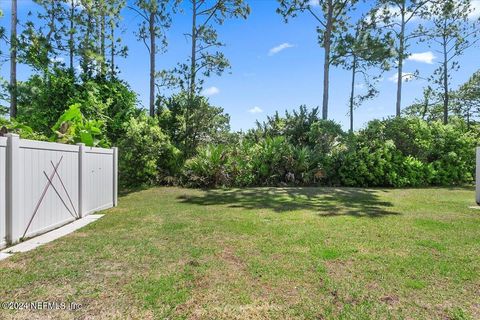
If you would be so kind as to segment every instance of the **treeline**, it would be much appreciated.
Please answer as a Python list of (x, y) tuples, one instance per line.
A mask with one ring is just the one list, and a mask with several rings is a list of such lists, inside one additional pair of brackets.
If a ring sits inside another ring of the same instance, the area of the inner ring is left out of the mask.
[[(71, 143), (81, 142), (91, 146), (119, 145), (121, 182), (124, 187), (149, 184), (180, 184), (199, 187), (277, 185), (417, 186), (462, 184), (473, 180), (474, 148), (478, 139), (477, 121), (480, 104), (480, 79), (478, 71), (460, 88), (451, 88), (451, 80), (459, 65), (458, 58), (477, 42), (479, 29), (471, 14), (473, 9), (469, 1), (415, 1), (381, 0), (376, 2), (340, 1), (280, 0), (277, 12), (287, 20), (301, 13), (310, 15), (317, 23), (319, 45), (325, 50), (322, 106), (309, 111), (305, 106), (283, 116), (276, 114), (247, 132), (230, 132), (229, 116), (220, 107), (212, 106), (201, 93), (204, 80), (213, 74), (221, 75), (230, 65), (221, 49), (224, 45), (216, 32), (228, 19), (249, 17), (250, 7), (243, 0), (135, 1), (109, 0), (35, 0), (36, 6), (25, 21), (17, 21), (17, 0), (13, 0), (9, 39), (4, 29), (0, 29), (0, 38), (6, 45), (0, 55), (9, 59), (10, 81), (2, 81), (0, 99), (10, 104), (0, 107), (0, 125), (3, 131), (18, 132), (25, 138)], [(128, 10), (139, 18), (135, 36), (146, 48), (150, 63), (148, 71), (150, 95), (148, 110), (141, 110), (136, 94), (122, 78), (117, 59), (128, 58), (128, 49), (122, 42), (122, 16)], [(378, 95), (376, 84), (384, 71), (396, 68), (398, 76), (395, 118), (371, 122), (363, 129), (353, 133), (354, 110), (364, 101)], [(349, 98), (350, 128), (348, 133), (328, 119), (329, 67), (341, 67), (351, 71), (352, 79)], [(188, 14), (192, 22), (187, 36), (191, 49), (175, 67), (159, 70), (156, 65), (157, 57), (168, 49), (167, 31), (175, 14)], [(441, 53), (442, 61), (433, 75), (408, 74), (403, 71), (403, 63), (410, 55), (409, 47), (415, 41), (425, 41)], [(429, 79), (423, 95), (413, 105), (401, 110), (402, 82), (413, 77)], [(33, 72), (26, 81), (17, 81), (17, 64), (27, 65)], [(363, 82), (368, 90), (358, 95), (356, 85)], [(167, 88), (176, 92), (169, 97), (164, 94)]]
[[(198, 0), (181, 1), (155, 0), (137, 0), (133, 1), (117, 0), (33, 0), (37, 7), (31, 8), (25, 21), (18, 21), (17, 0), (11, 0), (11, 13), (10, 38), (6, 39), (4, 27), (0, 31), (0, 37), (8, 46), (9, 50), (2, 55), (8, 55), (10, 63), (10, 80), (8, 84), (4, 83), (3, 92), (9, 94), (9, 113), (11, 118), (15, 118), (18, 110), (23, 105), (18, 101), (23, 84), (17, 82), (17, 64), (27, 65), (36, 74), (48, 81), (49, 77), (59, 69), (70, 72), (75, 82), (115, 80), (119, 78), (118, 59), (127, 58), (129, 49), (123, 42), (124, 28), (122, 15), (128, 11), (136, 18), (137, 26), (133, 32), (138, 42), (145, 45), (150, 64), (148, 73), (150, 95), (148, 108), (150, 116), (154, 116), (156, 102), (163, 97), (162, 90), (166, 88), (189, 92), (191, 98), (201, 92), (204, 79), (212, 74), (220, 75), (231, 65), (220, 49), (225, 45), (218, 37), (217, 29), (228, 19), (237, 18), (247, 18), (251, 8), (242, 0), (216, 0), (212, 1)], [(156, 65), (158, 56), (168, 49), (167, 33), (172, 23), (172, 17), (180, 11), (191, 17), (192, 25), (187, 35), (191, 49), (185, 55), (186, 59), (168, 69), (159, 70)], [(0, 18), (4, 15), (0, 11)]]
[[(148, 107), (150, 116), (154, 116), (156, 102), (163, 97), (167, 88), (189, 92), (190, 97), (200, 94), (204, 80), (212, 74), (220, 75), (231, 66), (222, 49), (225, 45), (218, 35), (218, 30), (227, 20), (237, 18), (247, 19), (251, 9), (246, 0), (98, 0), (34, 0), (36, 7), (31, 9), (25, 21), (18, 21), (17, 0), (11, 0), (11, 11), (10, 38), (6, 39), (4, 30), (0, 30), (0, 37), (9, 48), (2, 53), (10, 60), (10, 80), (3, 93), (4, 98), (8, 92), (11, 118), (16, 117), (18, 90), (16, 68), (17, 63), (25, 64), (44, 77), (56, 67), (66, 68), (83, 80), (95, 78), (118, 78), (117, 60), (128, 56), (128, 48), (122, 42), (125, 26), (122, 18), (128, 12), (136, 17), (137, 25), (133, 32), (140, 43), (145, 45), (150, 64), (148, 72), (150, 94)], [(460, 56), (478, 43), (480, 33), (479, 14), (470, 0), (378, 0), (374, 1), (346, 0), (278, 0), (277, 12), (286, 22), (301, 14), (309, 15), (317, 25), (316, 31), (319, 44), (323, 49), (322, 119), (328, 120), (330, 75), (331, 67), (339, 67), (351, 71), (351, 86), (348, 100), (351, 126), (353, 131), (354, 110), (366, 100), (374, 98), (378, 93), (376, 86), (384, 70), (396, 69), (397, 74), (397, 90), (395, 102), (395, 116), (401, 116), (403, 82), (416, 78), (429, 79), (425, 90), (430, 102), (442, 106), (442, 120), (446, 125), (451, 108), (452, 92), (451, 81), (460, 66)], [(185, 59), (168, 68), (159, 69), (156, 64), (158, 57), (168, 50), (167, 32), (172, 25), (172, 19), (180, 13), (189, 16), (191, 24), (185, 32), (191, 48), (185, 54)], [(416, 43), (424, 43), (439, 56), (438, 66), (431, 75), (404, 71), (404, 61), (412, 56), (411, 46)], [(361, 85), (367, 88), (358, 93), (355, 87)]]

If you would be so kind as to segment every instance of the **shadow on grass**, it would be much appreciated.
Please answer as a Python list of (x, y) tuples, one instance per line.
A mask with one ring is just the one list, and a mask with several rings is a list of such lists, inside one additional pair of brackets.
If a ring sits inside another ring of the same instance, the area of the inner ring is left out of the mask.
[(258, 188), (240, 189), (208, 190), (202, 195), (183, 195), (178, 198), (181, 202), (205, 206), (212, 205), (225, 205), (231, 208), (242, 208), (251, 210), (260, 209), (269, 209), (279, 213), (297, 210), (304, 210), (313, 211), (321, 217), (350, 216), (375, 218), (390, 215), (398, 215), (399, 213), (387, 209), (393, 207), (392, 203), (385, 201), (380, 198), (382, 191), (370, 189), (342, 188), (314, 188), (292, 187), (290, 188)]
[(132, 193), (135, 193), (150, 189), (152, 187), (146, 186), (141, 186), (129, 187), (125, 187), (121, 186), (123, 187), (119, 187), (118, 195), (121, 197), (126, 196)]

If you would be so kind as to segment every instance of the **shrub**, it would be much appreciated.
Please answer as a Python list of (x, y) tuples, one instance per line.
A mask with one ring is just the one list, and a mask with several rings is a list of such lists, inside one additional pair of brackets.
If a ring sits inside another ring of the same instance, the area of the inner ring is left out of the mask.
[(78, 104), (72, 104), (60, 117), (52, 128), (54, 135), (51, 140), (57, 142), (73, 144), (79, 143), (83, 143), (88, 146), (97, 147), (108, 147), (109, 143), (104, 135), (102, 130), (104, 125), (104, 121), (95, 119), (91, 120), (85, 118), (80, 110), (81, 106)]
[(18, 109), (17, 120), (28, 125), (36, 131), (47, 135), (51, 134), (51, 128), (62, 114), (70, 105), (76, 103), (72, 99), (76, 96), (80, 86), (76, 81), (74, 76), (70, 71), (58, 68), (55, 68), (45, 76), (37, 75), (32, 75), (27, 81), (19, 83)]
[(395, 146), (403, 155), (414, 157), (422, 161), (426, 161), (431, 151), (433, 138), (430, 124), (417, 118), (390, 118), (392, 119), (370, 121), (365, 128), (359, 132), (359, 139), (366, 143), (377, 141), (384, 141), (391, 140)]
[(252, 186), (257, 184), (257, 178), (254, 172), (254, 162), (253, 160), (256, 156), (256, 152), (258, 149), (258, 145), (245, 139), (233, 146), (229, 157), (228, 158), (228, 165), (232, 184), (239, 187)]
[(82, 85), (76, 96), (71, 99), (71, 103), (79, 103), (82, 107), (82, 112), (88, 117), (93, 117), (105, 121), (105, 132), (109, 140), (115, 143), (125, 132), (125, 124), (133, 117), (138, 115), (139, 111), (136, 107), (137, 101), (137, 94), (124, 82), (115, 78), (109, 80), (103, 79), (86, 81)]
[(396, 148), (393, 142), (390, 140), (386, 142), (379, 141), (369, 144), (358, 143), (339, 155), (338, 172), (340, 183), (346, 186), (360, 186), (364, 187), (371, 186), (395, 186), (399, 184), (398, 166), (402, 163), (402, 155)]
[[(393, 159), (384, 152), (383, 157), (389, 159), (392, 172), (386, 173), (389, 178), (382, 184), (378, 184), (378, 178), (373, 185), (382, 185), (400, 187), (405, 186), (440, 185), (454, 185), (471, 182), (473, 178), (475, 166), (475, 151), (476, 141), (474, 133), (468, 130), (463, 121), (453, 121), (450, 125), (445, 125), (440, 122), (428, 122), (415, 118), (396, 118), (381, 121), (377, 120), (371, 121), (364, 130), (359, 131), (353, 144), (349, 146), (349, 152), (360, 147), (365, 149), (366, 153), (370, 152), (378, 156), (377, 145), (382, 144), (392, 143), (398, 153)], [(368, 155), (360, 153), (358, 155), (360, 164)], [(376, 173), (378, 168), (370, 166), (370, 170)], [(374, 164), (382, 166), (382, 162)], [(362, 185), (370, 185), (364, 181)]]
[(405, 187), (409, 186), (414, 187), (426, 186), (432, 183), (435, 176), (435, 171), (432, 164), (423, 162), (411, 156), (403, 157), (403, 162), (399, 169), (399, 177), (398, 181), (395, 186), (398, 187)]
[(10, 119), (8, 120), (0, 116), (0, 128), (5, 128), (7, 132), (18, 134), (22, 139), (26, 139), (44, 141), (48, 141), (48, 137), (42, 134), (35, 131), (30, 127), (22, 123), (21, 123), (14, 119)]
[[(253, 135), (253, 131), (249, 132), (246, 137), (228, 146), (212, 145), (201, 148), (198, 156), (188, 161), (185, 179), (189, 185), (206, 187), (217, 186), (241, 186), (310, 185), (314, 184), (362, 187), (417, 187), (431, 185), (454, 185), (472, 182), (475, 165), (475, 153), (476, 135), (467, 129), (463, 122), (455, 122), (447, 126), (438, 122), (428, 123), (416, 118), (372, 120), (363, 130), (351, 135), (346, 135), (337, 124), (330, 121), (314, 121), (307, 133), (304, 144), (290, 142), (285, 135)], [(269, 122), (269, 132), (281, 132), (271, 129), (282, 121)], [(296, 142), (303, 140), (297, 136)]]
[(254, 147), (255, 156), (251, 158), (252, 164), (253, 172), (257, 185), (275, 185), (283, 182), (288, 171), (287, 159), (291, 154), (291, 146), (283, 136), (277, 136), (272, 138), (268, 137), (257, 144)]
[(312, 147), (315, 151), (317, 153), (324, 155), (328, 155), (332, 153), (336, 147), (343, 143), (345, 135), (340, 125), (332, 121), (328, 120), (320, 120), (313, 123), (308, 132), (308, 145)]
[(200, 147), (196, 156), (186, 161), (183, 173), (183, 180), (187, 185), (197, 187), (210, 187), (225, 186), (229, 184), (229, 177), (227, 171), (227, 150), (225, 146), (221, 145), (209, 145), (204, 147)]
[(186, 157), (194, 156), (198, 148), (210, 144), (223, 144), (227, 142), (227, 137), (229, 133), (229, 124), (230, 116), (226, 114), (222, 108), (211, 105), (207, 98), (200, 96), (196, 96), (191, 99), (188, 92), (181, 92), (168, 99), (158, 99), (159, 106), (157, 111), (160, 125), (171, 138), (172, 143), (181, 150)]
[(149, 185), (161, 182), (174, 174), (177, 169), (175, 163), (179, 153), (177, 149), (172, 146), (167, 135), (163, 133), (156, 119), (148, 117), (145, 113), (141, 113), (137, 118), (131, 118), (125, 127), (125, 134), (119, 141), (119, 168), (120, 180), (123, 187), (130, 187), (140, 185)]
[(475, 169), (475, 149), (477, 142), (473, 133), (468, 131), (464, 131), (461, 125), (455, 124), (444, 125), (438, 122), (431, 124), (432, 134), (432, 148), (429, 156), (429, 160), (432, 164), (436, 172), (433, 183), (437, 185), (447, 185), (467, 183), (473, 181)]

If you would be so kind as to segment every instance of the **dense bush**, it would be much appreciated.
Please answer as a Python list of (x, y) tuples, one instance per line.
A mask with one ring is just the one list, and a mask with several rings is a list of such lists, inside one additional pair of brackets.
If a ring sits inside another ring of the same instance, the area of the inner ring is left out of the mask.
[(96, 119), (86, 119), (82, 113), (81, 109), (81, 105), (77, 103), (70, 106), (60, 117), (56, 123), (52, 128), (54, 135), (51, 139), (53, 141), (70, 144), (83, 143), (88, 146), (97, 147), (109, 147), (108, 141), (103, 133), (104, 121)]
[[(286, 120), (276, 116), (267, 123), (248, 133), (240, 142), (228, 146), (212, 145), (201, 148), (199, 154), (188, 161), (183, 172), (183, 180), (186, 185), (205, 187), (225, 186), (300, 185), (333, 185), (371, 187), (415, 187), (431, 185), (457, 185), (472, 182), (475, 165), (475, 149), (477, 141), (475, 133), (467, 129), (463, 121), (453, 121), (449, 126), (438, 122), (429, 123), (415, 118), (400, 118), (372, 121), (363, 129), (354, 134), (345, 134), (338, 125), (330, 121), (317, 120), (311, 124), (308, 130), (301, 126), (305, 137), (296, 136), (294, 140), (280, 133), (286, 128)], [(290, 123), (298, 123), (290, 119)]]
[(77, 103), (81, 105), (81, 110), (86, 117), (103, 120), (105, 125), (104, 132), (108, 139), (114, 143), (125, 133), (125, 124), (133, 117), (139, 114), (139, 110), (136, 108), (137, 100), (137, 96), (135, 92), (131, 90), (127, 84), (117, 79), (106, 80), (104, 79), (87, 80), (80, 86), (75, 96), (70, 99), (69, 103)]
[(347, 186), (390, 186), (394, 187), (417, 186), (427, 185), (431, 182), (432, 176), (431, 165), (424, 163), (412, 156), (404, 156), (398, 149), (392, 140), (383, 141), (378, 140), (365, 144), (360, 142), (356, 144), (351, 144), (349, 148), (337, 156), (336, 163), (338, 172), (339, 184)]
[(148, 185), (165, 182), (168, 182), (171, 176), (176, 175), (178, 170), (176, 158), (180, 157), (178, 150), (172, 146), (168, 137), (159, 126), (157, 120), (142, 113), (136, 118), (131, 118), (125, 126), (125, 135), (118, 141), (119, 153), (119, 168), (121, 185), (128, 188), (140, 185)]
[[(460, 120), (452, 121), (450, 125), (445, 125), (440, 122), (426, 122), (417, 118), (396, 118), (382, 121), (376, 120), (370, 122), (365, 129), (358, 133), (358, 142), (356, 146), (370, 145), (381, 142), (385, 143), (391, 141), (402, 157), (401, 165), (394, 170), (400, 178), (387, 185), (396, 186), (414, 186), (431, 184), (442, 185), (460, 184), (472, 181), (475, 167), (475, 149), (477, 142), (474, 133), (468, 130), (464, 122)], [(411, 168), (413, 160), (405, 161), (405, 157), (419, 161), (424, 164), (420, 171), (413, 168), (420, 168), (418, 164)], [(418, 171), (417, 178), (424, 177), (419, 180), (407, 175), (407, 172)]]
[(223, 185), (227, 185), (230, 183), (227, 171), (227, 151), (225, 146), (221, 145), (208, 145), (203, 147), (200, 147), (196, 156), (186, 161), (184, 166), (183, 175), (184, 181), (187, 185), (195, 187), (213, 187)]
[[(257, 186), (316, 185), (364, 187), (416, 187), (434, 185), (450, 186), (473, 182), (475, 163), (475, 148), (480, 137), (480, 126), (453, 117), (448, 126), (436, 121), (428, 122), (412, 117), (370, 121), (365, 128), (354, 133), (346, 133), (335, 122), (319, 119), (317, 108), (310, 111), (303, 107), (282, 117), (277, 113), (246, 133), (229, 133), (229, 117), (220, 108), (214, 107), (203, 97), (189, 98), (185, 92), (159, 102), (157, 117), (152, 118), (135, 108), (136, 96), (124, 83), (114, 79), (89, 80), (80, 84), (69, 82), (67, 73), (51, 74), (48, 79), (31, 78), (30, 89), (35, 92), (33, 82), (46, 87), (30, 97), (42, 97), (42, 90), (58, 90), (66, 93), (67, 101), (52, 101), (59, 104), (50, 111), (43, 107), (36, 110), (21, 107), (19, 117), (14, 121), (0, 120), (0, 126), (6, 126), (9, 131), (18, 132), (25, 138), (44, 140), (49, 139), (65, 143), (82, 143), (101, 146), (117, 145), (120, 149), (120, 182), (123, 187), (157, 184), (181, 184), (192, 187), (238, 187)], [(47, 130), (46, 126), (56, 114), (60, 114)], [(23, 123), (33, 123), (33, 129)], [(72, 96), (70, 86), (76, 89)], [(70, 101), (75, 103), (65, 106)], [(49, 102), (40, 100), (42, 104)]]
[(43, 141), (47, 141), (49, 138), (42, 134), (35, 131), (30, 127), (15, 120), (4, 119), (0, 114), (0, 128), (4, 131), (17, 134), (21, 136), (22, 138), (26, 139)]
[(100, 78), (81, 81), (75, 77), (71, 70), (60, 68), (54, 68), (43, 75), (33, 75), (26, 81), (19, 84), (18, 113), (16, 120), (20, 123), (28, 124), (33, 130), (47, 136), (52, 135), (52, 129), (64, 113), (72, 105), (78, 105), (84, 118), (93, 121), (98, 121), (102, 123), (102, 135), (114, 144), (124, 133), (125, 124), (140, 111), (136, 108), (137, 96), (125, 82), (114, 78), (108, 80)]
[(160, 125), (171, 138), (172, 143), (187, 157), (194, 155), (199, 148), (208, 144), (216, 144), (220, 143), (224, 144), (228, 141), (229, 131), (230, 130), (229, 123), (230, 119), (227, 113), (226, 115), (222, 108), (213, 106), (209, 103), (208, 99), (202, 96), (196, 96), (191, 99), (187, 92), (182, 92), (167, 99), (158, 99), (159, 106), (157, 111)]
[(31, 76), (27, 81), (19, 83), (18, 110), (17, 121), (28, 124), (33, 130), (49, 136), (51, 133), (51, 128), (62, 114), (70, 105), (76, 102), (72, 100), (76, 95), (80, 87), (72, 73), (67, 70), (56, 68), (44, 76), (36, 74)]

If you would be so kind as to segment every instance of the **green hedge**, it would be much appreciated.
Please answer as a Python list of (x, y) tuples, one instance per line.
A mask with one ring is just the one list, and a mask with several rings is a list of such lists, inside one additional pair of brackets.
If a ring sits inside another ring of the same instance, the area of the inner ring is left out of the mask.
[(251, 139), (244, 137), (241, 142), (233, 145), (207, 145), (201, 148), (196, 156), (187, 161), (183, 170), (181, 182), (185, 185), (197, 187), (303, 185), (323, 185), (365, 187), (414, 187), (434, 185), (448, 186), (465, 184), (473, 181), (475, 166), (475, 148), (477, 144), (477, 136), (474, 131), (467, 130), (462, 121), (455, 121), (447, 126), (437, 122), (428, 123), (416, 118), (395, 118), (380, 121), (376, 120), (369, 122), (365, 128), (354, 134), (349, 134), (339, 131), (338, 126), (328, 121), (317, 122), (312, 125), (303, 144), (289, 142), (288, 136), (280, 135), (269, 136), (258, 139)]

